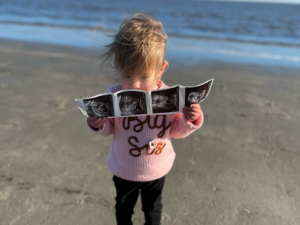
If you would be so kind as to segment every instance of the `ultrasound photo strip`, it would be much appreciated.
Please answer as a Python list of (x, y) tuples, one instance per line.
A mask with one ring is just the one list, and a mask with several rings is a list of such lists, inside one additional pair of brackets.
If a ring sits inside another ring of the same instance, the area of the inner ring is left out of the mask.
[(116, 117), (125, 117), (164, 114), (172, 114), (182, 112), (183, 107), (199, 103), (206, 99), (211, 89), (214, 78), (198, 85), (186, 87), (179, 85), (167, 88), (145, 92), (145, 91), (129, 89), (120, 91), (115, 93), (109, 93), (101, 94), (87, 98), (75, 99), (77, 106), (85, 116), (92, 116), (113, 118)]

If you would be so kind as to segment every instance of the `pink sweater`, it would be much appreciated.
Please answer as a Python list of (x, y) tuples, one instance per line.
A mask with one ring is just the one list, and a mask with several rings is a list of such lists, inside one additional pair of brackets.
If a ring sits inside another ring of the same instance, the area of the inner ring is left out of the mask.
[[(202, 126), (203, 122), (203, 115), (201, 111), (201, 114), (195, 122), (189, 122), (182, 113), (162, 115), (116, 118), (109, 118), (104, 125), (103, 128), (98, 131), (90, 127), (91, 130), (104, 136), (114, 135), (107, 160), (107, 163), (109, 168), (113, 174), (124, 179), (134, 181), (150, 181), (160, 178), (168, 173), (172, 167), (175, 157), (175, 153), (171, 141), (171, 136), (174, 138), (182, 138), (186, 137), (194, 131)], [(105, 93), (112, 93), (123, 90), (120, 83), (109, 88)], [(167, 88), (166, 84), (162, 84), (161, 88)]]

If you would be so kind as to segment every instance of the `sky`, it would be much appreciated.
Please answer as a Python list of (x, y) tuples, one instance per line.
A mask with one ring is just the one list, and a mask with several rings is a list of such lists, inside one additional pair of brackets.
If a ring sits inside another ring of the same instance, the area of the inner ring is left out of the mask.
[(217, 0), (220, 1), (233, 1), (248, 2), (263, 2), (278, 3), (293, 3), (300, 4), (300, 0)]

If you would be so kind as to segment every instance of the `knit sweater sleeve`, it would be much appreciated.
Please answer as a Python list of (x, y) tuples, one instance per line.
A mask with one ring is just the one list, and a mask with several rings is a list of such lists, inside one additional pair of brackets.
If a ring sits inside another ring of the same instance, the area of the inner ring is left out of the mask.
[(182, 114), (184, 113), (179, 113), (175, 114), (171, 128), (170, 133), (173, 138), (184, 138), (191, 134), (193, 132), (201, 127), (203, 123), (204, 119), (204, 117), (202, 111), (199, 117), (193, 122), (188, 121), (184, 115)]
[(114, 133), (114, 120), (109, 118), (108, 118), (105, 123), (103, 127), (99, 129), (96, 129), (92, 127), (87, 123), (87, 124), (91, 131), (96, 132), (94, 133), (102, 134), (104, 136), (108, 136)]
[[(101, 134), (104, 136), (108, 136), (112, 134), (114, 134), (114, 119), (112, 118), (108, 118), (105, 123), (103, 127), (99, 129), (92, 128), (87, 122), (87, 124), (90, 130), (96, 133)], [(122, 89), (122, 86), (119, 84), (112, 86), (104, 93), (113, 93), (118, 91)]]

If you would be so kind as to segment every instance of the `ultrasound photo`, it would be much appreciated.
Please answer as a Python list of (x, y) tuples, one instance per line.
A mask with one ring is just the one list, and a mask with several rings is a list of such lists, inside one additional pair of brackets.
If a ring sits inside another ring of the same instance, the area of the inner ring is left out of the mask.
[(152, 104), (153, 113), (155, 114), (160, 113), (176, 112), (179, 111), (179, 86), (176, 87), (168, 89), (153, 91), (151, 92)]
[(185, 106), (190, 106), (191, 104), (195, 104), (199, 103), (206, 98), (209, 92), (210, 86), (211, 88), (212, 80), (208, 82), (204, 84), (203, 84), (200, 86), (188, 88), (187, 86), (185, 89)]
[(116, 95), (118, 96), (119, 103), (119, 107), (121, 112), (121, 116), (127, 116), (134, 115), (147, 114), (146, 97), (146, 96), (145, 92), (128, 91), (124, 91)]
[(114, 114), (113, 100), (111, 95), (102, 95), (104, 96), (99, 96), (92, 99), (87, 99), (83, 100), (88, 116), (108, 117), (114, 117), (115, 113)]
[[(205, 100), (209, 94), (214, 78), (201, 84), (194, 86), (186, 87), (179, 85), (174, 86), (169, 88), (149, 91), (147, 92), (139, 90), (122, 90), (115, 93), (107, 94), (108, 93), (102, 94), (88, 98), (75, 99), (77, 106), (85, 116), (93, 116), (114, 118), (123, 117), (164, 114), (169, 114), (181, 112), (182, 108), (186, 106), (190, 106), (192, 104), (199, 103)], [(181, 97), (185, 92), (185, 98)], [(152, 113), (151, 111), (149, 107), (152, 107)]]

